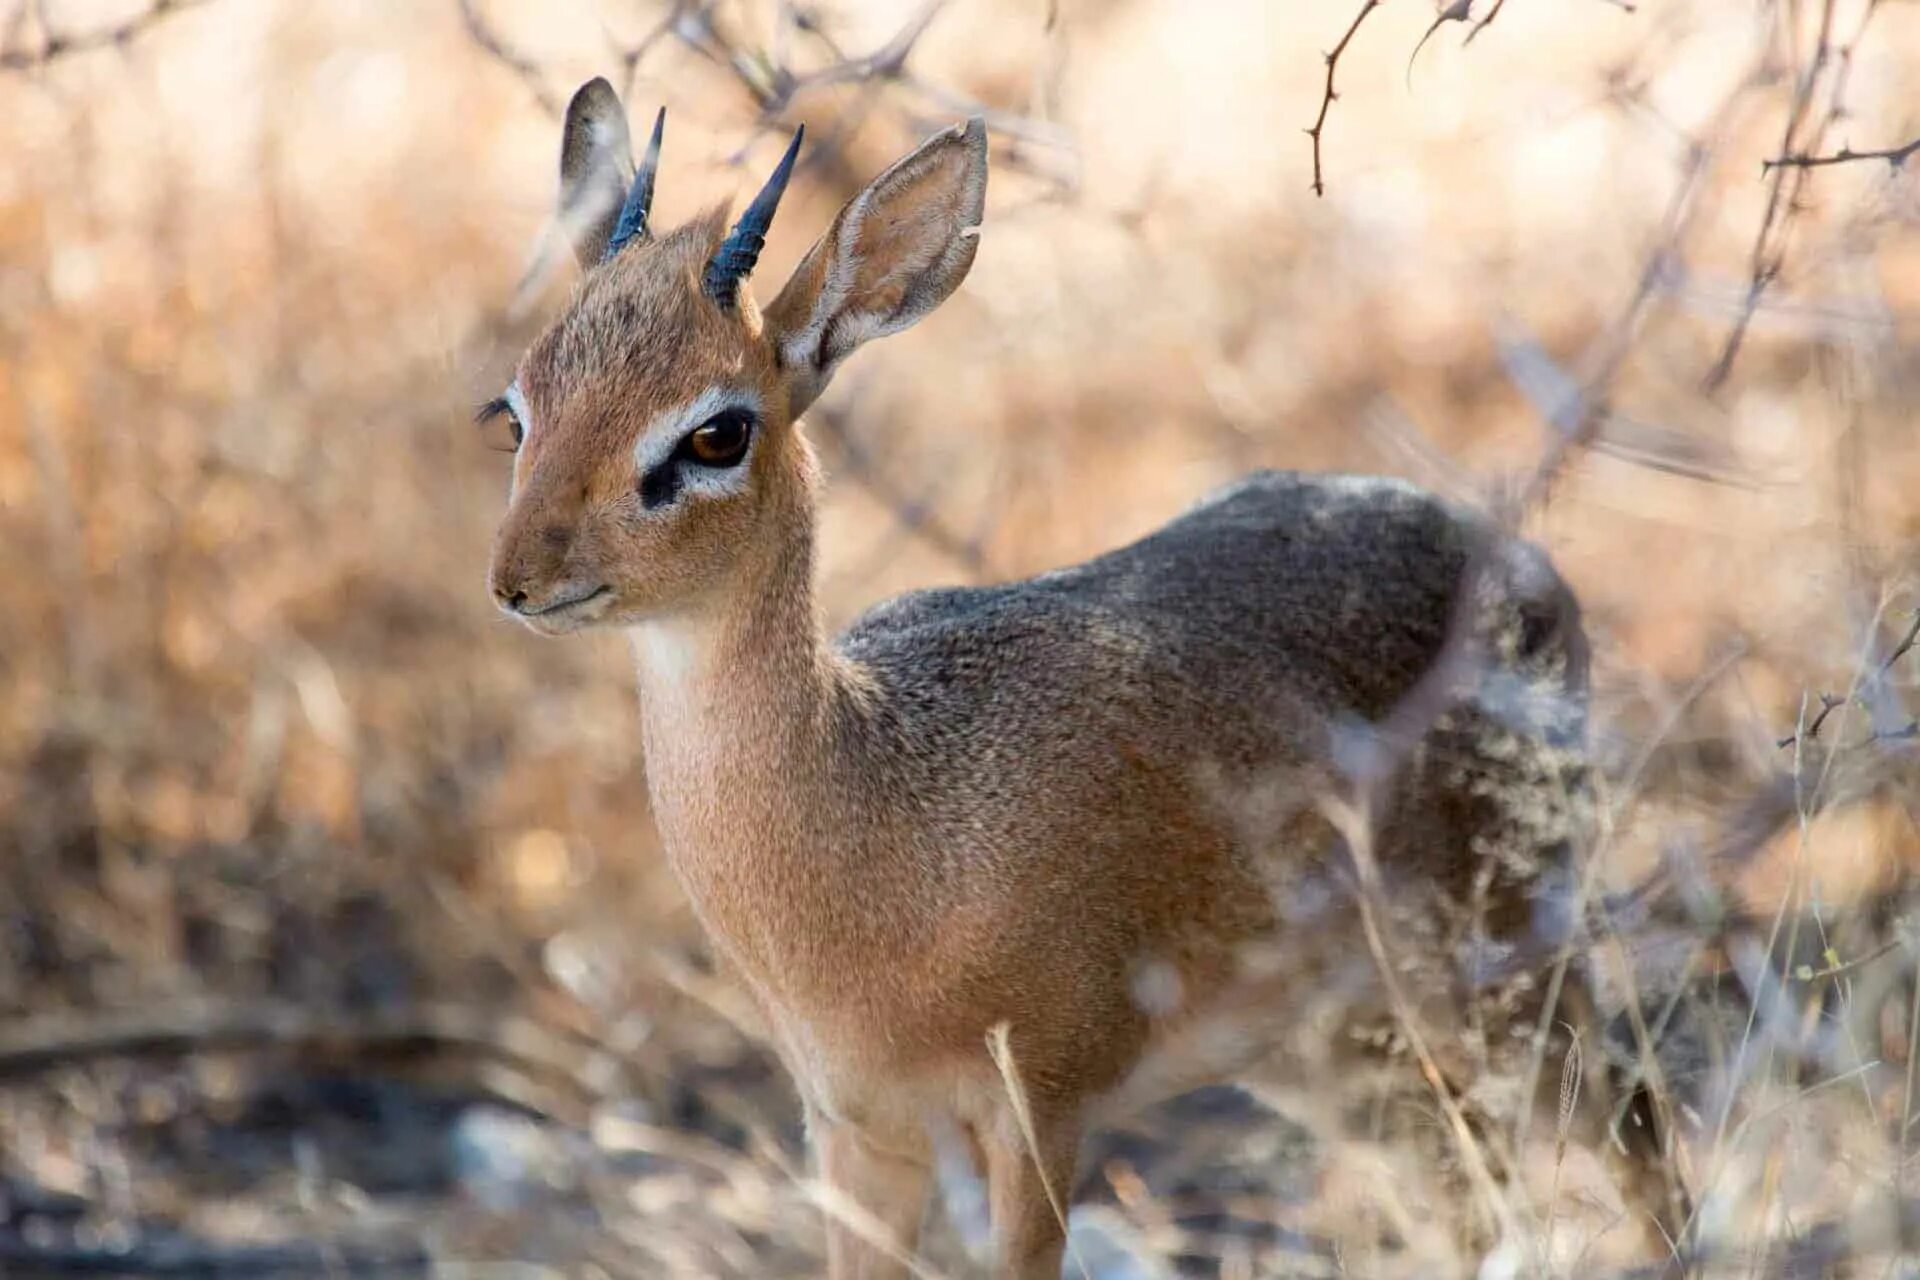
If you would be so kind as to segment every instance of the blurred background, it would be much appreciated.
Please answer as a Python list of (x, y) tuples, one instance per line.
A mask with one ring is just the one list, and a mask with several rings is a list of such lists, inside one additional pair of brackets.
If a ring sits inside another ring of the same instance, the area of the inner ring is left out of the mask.
[[(640, 123), (663, 103), (671, 117), (654, 217), (667, 224), (755, 189), (797, 121), (812, 144), (776, 222), (757, 285), (765, 299), (845, 199), (923, 135), (974, 111), (988, 116), (995, 164), (978, 264), (937, 317), (853, 360), (808, 420), (828, 469), (823, 592), (836, 622), (903, 588), (1025, 575), (1132, 539), (1253, 466), (1386, 471), (1522, 518), (1579, 590), (1594, 638), (1606, 885), (1667, 902), (1687, 975), (1723, 973), (1748, 996), (1734, 1054), (1700, 1057), (1680, 1136), (1706, 1239), (1736, 1240), (1743, 1274), (1811, 1274), (1853, 1251), (1898, 1267), (1919, 1221), (1909, 1167), (1916, 992), (1902, 892), (1919, 856), (1913, 632), (1920, 591), (1920, 160), (1920, 7), (1895, 0), (1387, 0), (409, 0), (0, 0), (0, 759), (0, 1274), (246, 1274), (807, 1275), (822, 1247), (790, 1091), (696, 931), (651, 829), (624, 643), (607, 634), (544, 642), (496, 618), (483, 578), (509, 465), (470, 425), (575, 274), (552, 240), (560, 105), (582, 79), (607, 74)], [(1103, 1276), (1468, 1274), (1465, 1193), (1402, 1169), (1392, 1149), (1327, 1152), (1257, 1099), (1215, 1091), (1099, 1141), (1075, 1229), (1089, 1271)], [(1555, 1169), (1582, 1251), (1619, 1218), (1605, 1179)], [(946, 1230), (927, 1266), (964, 1269), (965, 1231)], [(1604, 1243), (1557, 1270), (1593, 1274)]]

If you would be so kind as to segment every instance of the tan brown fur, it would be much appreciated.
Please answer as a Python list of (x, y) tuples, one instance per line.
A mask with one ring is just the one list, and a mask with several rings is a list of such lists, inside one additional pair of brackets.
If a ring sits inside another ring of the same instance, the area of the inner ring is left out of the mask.
[[(1412, 692), (1462, 627), (1490, 656), (1400, 768), (1378, 831), (1395, 939), (1424, 961), (1408, 985), (1442, 1030), (1459, 1031), (1492, 978), (1466, 977), (1461, 956), (1491, 947), (1537, 962), (1564, 937), (1541, 923), (1584, 808), (1585, 646), (1573, 598), (1541, 555), (1409, 485), (1351, 477), (1254, 476), (1132, 547), (1026, 583), (914, 594), (881, 605), (836, 639), (821, 628), (813, 588), (817, 464), (796, 417), (859, 342), (909, 325), (957, 288), (975, 254), (987, 169), (979, 121), (939, 134), (850, 202), (761, 318), (746, 293), (731, 310), (701, 293), (701, 272), (725, 230), (718, 213), (625, 250), (594, 270), (522, 361), (516, 382), (530, 418), (490, 573), (502, 605), (545, 633), (614, 623), (632, 634), (650, 789), (666, 849), (715, 946), (753, 991), (800, 1092), (825, 1176), (912, 1247), (927, 1196), (931, 1133), (957, 1133), (985, 1158), (1001, 1276), (1058, 1276), (1062, 1236), (1042, 1186), (1071, 1187), (1080, 1137), (1100, 1106), (1153, 1079), (1198, 1083), (1276, 1045), (1302, 1070), (1337, 1066), (1353, 1026), (1385, 1010), (1372, 957), (1357, 947), (1350, 864), (1317, 803), (1348, 784), (1337, 762), (1341, 734), (1384, 718)], [(636, 497), (636, 455), (656, 456), (681, 409), (720, 388), (752, 397), (760, 420), (746, 462), (653, 510)], [(899, 1274), (897, 1259), (830, 1223), (830, 1272), (837, 1280)], [(986, 1048), (1004, 1024), (1031, 1107), (1033, 1150)], [(1456, 607), (1472, 565), (1485, 571), (1480, 605)], [(1507, 1049), (1458, 1054), (1465, 1075)], [(1157, 1064), (1184, 1039), (1190, 1062), (1166, 1072)], [(596, 587), (602, 592), (549, 615), (537, 611)], [(597, 90), (576, 111), (607, 110)]]

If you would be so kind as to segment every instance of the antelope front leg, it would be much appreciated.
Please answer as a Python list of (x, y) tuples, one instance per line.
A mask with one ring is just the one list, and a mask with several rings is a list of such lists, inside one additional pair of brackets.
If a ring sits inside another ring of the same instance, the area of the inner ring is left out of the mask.
[(1080, 1134), (1079, 1123), (1064, 1118), (1034, 1115), (1035, 1142), (1030, 1143), (1014, 1116), (1009, 1111), (990, 1134), (981, 1134), (986, 1156), (990, 1210), (995, 1247), (994, 1275), (1000, 1280), (1060, 1280), (1065, 1238), (1060, 1216), (1055, 1210), (1053, 1197), (1057, 1197), (1063, 1214), (1075, 1174)]
[(930, 1159), (922, 1144), (881, 1146), (854, 1124), (830, 1119), (810, 1109), (807, 1126), (817, 1154), (820, 1173), (838, 1202), (825, 1206), (829, 1280), (890, 1280), (911, 1274), (907, 1260), (915, 1253), (930, 1186)]

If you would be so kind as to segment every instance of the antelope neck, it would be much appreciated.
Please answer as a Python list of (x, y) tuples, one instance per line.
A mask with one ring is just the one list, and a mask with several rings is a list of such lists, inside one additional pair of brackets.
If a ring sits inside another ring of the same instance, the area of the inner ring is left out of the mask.
[[(657, 800), (688, 787), (704, 792), (744, 782), (743, 774), (778, 777), (763, 770), (819, 767), (830, 708), (846, 673), (828, 647), (815, 605), (813, 578), (813, 532), (810, 520), (793, 522), (801, 531), (778, 539), (770, 553), (741, 566), (734, 584), (692, 607), (633, 627), (629, 635), (637, 669), (646, 762)], [(675, 776), (682, 767), (700, 771), (691, 776)]]

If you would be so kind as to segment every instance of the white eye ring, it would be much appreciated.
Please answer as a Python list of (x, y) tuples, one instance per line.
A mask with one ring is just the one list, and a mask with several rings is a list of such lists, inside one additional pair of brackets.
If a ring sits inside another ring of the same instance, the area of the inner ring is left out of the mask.
[(502, 397), (515, 420), (519, 424), (521, 435), (520, 444), (524, 444), (525, 438), (531, 434), (533, 425), (531, 414), (519, 385), (517, 379), (508, 385)]
[(691, 401), (658, 415), (641, 433), (633, 449), (636, 473), (643, 474), (668, 461), (689, 433), (722, 412), (736, 410), (753, 416), (758, 423), (760, 404), (758, 397), (750, 391), (723, 385), (709, 388)]

